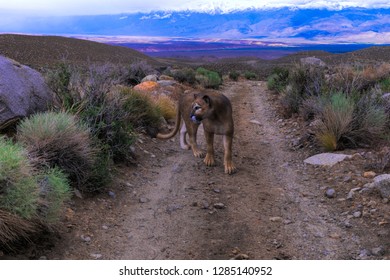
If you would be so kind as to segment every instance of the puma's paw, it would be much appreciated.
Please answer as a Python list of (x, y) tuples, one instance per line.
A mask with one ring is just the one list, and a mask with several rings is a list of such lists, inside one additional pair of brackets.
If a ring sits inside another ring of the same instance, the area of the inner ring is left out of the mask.
[(204, 160), (204, 163), (208, 166), (215, 166), (215, 164), (214, 157), (212, 155), (206, 154), (206, 156)]
[(230, 175), (236, 172), (237, 170), (235, 166), (232, 162), (229, 162), (225, 163), (225, 173)]
[(193, 149), (193, 155), (198, 158), (200, 158), (204, 157), (204, 154), (201, 150), (197, 149)]

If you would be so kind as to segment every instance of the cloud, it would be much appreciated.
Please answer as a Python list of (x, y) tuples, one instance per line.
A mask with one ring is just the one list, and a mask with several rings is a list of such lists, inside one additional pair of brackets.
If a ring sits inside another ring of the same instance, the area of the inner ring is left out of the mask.
[(322, 8), (334, 9), (335, 10), (352, 7), (373, 8), (390, 8), (390, 2), (387, 0), (367, 0), (363, 1), (353, 0), (348, 1), (330, 0), (310, 1), (312, 0), (207, 0), (173, 0), (169, 1), (151, 0), (81, 0), (33, 0), (13, 0), (11, 1), (3, 1), (0, 5), (0, 10), (6, 10), (21, 14), (54, 15), (89, 15), (130, 13), (160, 11), (196, 11), (212, 13), (228, 13), (232, 11), (247, 9), (263, 9), (287, 7), (291, 9)]

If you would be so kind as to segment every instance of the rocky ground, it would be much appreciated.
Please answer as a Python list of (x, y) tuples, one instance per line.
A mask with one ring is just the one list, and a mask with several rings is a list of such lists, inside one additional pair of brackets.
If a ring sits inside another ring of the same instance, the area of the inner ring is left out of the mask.
[[(277, 108), (277, 96), (268, 91), (264, 82), (241, 81), (237, 82), (226, 82), (221, 91), (232, 100), (235, 123), (234, 159), (239, 171), (231, 176), (224, 174), (222, 162), (223, 150), (220, 137), (216, 137), (217, 167), (206, 167), (201, 160), (193, 157), (190, 151), (180, 150), (178, 138), (164, 142), (141, 136), (135, 147), (138, 158), (138, 166), (123, 166), (118, 168), (115, 183), (104, 193), (93, 197), (75, 198), (68, 208), (64, 220), (58, 227), (58, 232), (40, 240), (38, 246), (32, 246), (22, 253), (15, 253), (13, 257), (39, 259), (390, 259), (390, 204), (377, 189), (365, 187), (380, 173), (375, 168), (377, 151), (369, 150), (342, 151), (352, 157), (330, 167), (304, 163), (305, 159), (319, 152), (306, 135), (306, 125), (297, 118), (283, 119)], [(201, 134), (199, 138), (204, 148), (204, 141)]]

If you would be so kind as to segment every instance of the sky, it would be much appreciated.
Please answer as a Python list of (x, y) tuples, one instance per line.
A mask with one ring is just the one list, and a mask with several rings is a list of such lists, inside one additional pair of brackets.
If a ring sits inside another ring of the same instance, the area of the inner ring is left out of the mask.
[(16, 14), (21, 15), (25, 14), (32, 15), (88, 15), (111, 14), (145, 12), (167, 10), (179, 11), (184, 10), (213, 12), (217, 11), (226, 13), (236, 9), (259, 8), (279, 8), (283, 7), (298, 8), (321, 8), (336, 9), (352, 7), (373, 8), (390, 8), (390, 0), (346, 0), (322, 0), (318, 1), (306, 0), (167, 0), (163, 1), (159, 0), (32, 0), (2, 0), (0, 4), (0, 10), (9, 14)]

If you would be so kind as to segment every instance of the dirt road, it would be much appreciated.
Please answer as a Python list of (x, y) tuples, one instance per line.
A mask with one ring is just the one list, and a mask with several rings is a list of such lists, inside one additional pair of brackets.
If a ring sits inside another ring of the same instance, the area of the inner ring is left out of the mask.
[[(142, 137), (136, 148), (140, 163), (135, 167), (121, 167), (115, 184), (109, 192), (90, 199), (79, 199), (69, 208), (62, 228), (51, 246), (47, 246), (35, 257), (53, 259), (273, 259), (347, 259), (356, 258), (363, 247), (374, 247), (385, 239), (378, 237), (370, 238), (370, 244), (366, 244), (363, 235), (352, 231), (340, 222), (341, 218), (332, 204), (324, 200), (323, 189), (318, 187), (319, 183), (306, 169), (301, 158), (288, 149), (286, 137), (280, 127), (278, 118), (270, 102), (264, 82), (246, 82), (225, 83), (221, 91), (232, 100), (236, 132), (233, 147), (234, 161), (239, 171), (233, 175), (225, 175), (223, 168), (223, 151), (221, 137), (216, 137), (216, 167), (206, 167), (201, 160), (193, 157), (191, 151), (180, 150), (178, 136), (172, 141), (158, 141)], [(203, 137), (199, 135), (199, 139), (205, 149)]]

